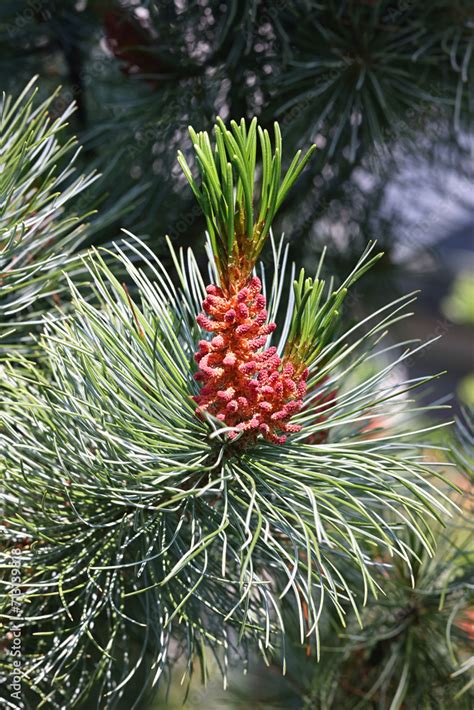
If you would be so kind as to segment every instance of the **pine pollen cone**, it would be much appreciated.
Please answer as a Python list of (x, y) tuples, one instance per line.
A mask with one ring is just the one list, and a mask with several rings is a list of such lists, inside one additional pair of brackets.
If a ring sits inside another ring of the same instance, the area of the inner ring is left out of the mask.
[(272, 443), (285, 443), (286, 434), (299, 431), (302, 426), (289, 423), (290, 418), (302, 408), (308, 371), (303, 363), (294, 363), (285, 358), (280, 358), (275, 347), (265, 348), (268, 335), (276, 329), (275, 323), (267, 323), (266, 299), (261, 292), (261, 281), (253, 275), (242, 288), (226, 291), (216, 285), (207, 286), (207, 295), (203, 302), (203, 312), (197, 318), (198, 324), (205, 330), (214, 334), (212, 340), (201, 340), (195, 358), (200, 370), (194, 375), (201, 385), (200, 393), (194, 398), (198, 406), (196, 412), (207, 412), (236, 430), (229, 433), (229, 438), (234, 439), (242, 430), (246, 437), (255, 439), (259, 434)]

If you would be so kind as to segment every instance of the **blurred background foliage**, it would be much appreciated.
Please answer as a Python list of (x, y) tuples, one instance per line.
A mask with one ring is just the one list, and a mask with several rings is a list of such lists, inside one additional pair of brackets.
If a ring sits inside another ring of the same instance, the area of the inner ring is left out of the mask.
[[(276, 232), (286, 232), (294, 259), (313, 270), (324, 245), (328, 246), (328, 270), (347, 272), (369, 239), (376, 239), (386, 253), (351, 303), (354, 318), (364, 313), (368, 303), (387, 302), (398, 290), (423, 289), (416, 316), (403, 324), (404, 337), (442, 338), (409, 363), (410, 376), (447, 369), (448, 376), (438, 380), (431, 398), (440, 399), (453, 392), (473, 405), (474, 149), (472, 122), (474, 103), (474, 3), (470, 0), (89, 0), (2, 0), (0, 7), (0, 83), (3, 90), (17, 95), (35, 73), (42, 98), (63, 86), (48, 108), (54, 120), (74, 100), (76, 107), (63, 141), (75, 133), (83, 147), (76, 164), (85, 172), (103, 174), (74, 205), (75, 214), (98, 208), (106, 218), (91, 216), (83, 244), (102, 243), (118, 236), (122, 226), (141, 236), (165, 259), (164, 235), (169, 234), (178, 246), (198, 245), (206, 226), (175, 158), (179, 146), (193, 164), (187, 126), (209, 131), (217, 114), (224, 119), (258, 116), (264, 128), (279, 120), (289, 157), (314, 141), (319, 149), (276, 220)], [(349, 625), (345, 640), (334, 636), (329, 618), (326, 637), (332, 650), (318, 667), (313, 656), (297, 657), (286, 681), (271, 669), (253, 669), (245, 685), (237, 678), (232, 694), (223, 695), (217, 682), (215, 693), (192, 687), (191, 707), (248, 707), (250, 695), (254, 707), (356, 708), (403, 707), (410, 708), (469, 707), (470, 699), (462, 672), (454, 678), (456, 689), (445, 687), (473, 639), (472, 617), (453, 616), (450, 623), (457, 640), (446, 643), (444, 661), (430, 655), (462, 594), (469, 586), (465, 547), (456, 526), (442, 538), (451, 551), (420, 566), (420, 585), (416, 594), (395, 574), (391, 608), (374, 605), (363, 635)], [(430, 668), (435, 675), (428, 681), (397, 667), (394, 645), (409, 643), (416, 674)], [(425, 574), (441, 580), (443, 565), (455, 570), (455, 578), (425, 590)], [(182, 702), (182, 693), (173, 686), (159, 708)], [(472, 446), (470, 424), (462, 424), (463, 438)], [(433, 695), (417, 695), (422, 686), (435, 689)], [(427, 614), (420, 621), (417, 593)], [(374, 689), (368, 701), (356, 695)], [(384, 704), (391, 692), (399, 704)], [(382, 668), (388, 671), (377, 686)]]

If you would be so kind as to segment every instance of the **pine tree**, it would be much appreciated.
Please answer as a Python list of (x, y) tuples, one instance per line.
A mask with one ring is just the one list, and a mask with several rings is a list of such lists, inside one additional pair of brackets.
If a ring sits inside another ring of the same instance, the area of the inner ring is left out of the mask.
[[(14, 679), (12, 626), (20, 616), (24, 702), (27, 707), (164, 707), (169, 680), (183, 680), (178, 703), (220, 666), (226, 688), (223, 703), (281, 705), (331, 710), (472, 707), (472, 626), (472, 413), (456, 419), (457, 440), (445, 434), (443, 408), (420, 406), (418, 397), (436, 381), (399, 373), (424, 353), (421, 343), (407, 340), (403, 325), (416, 294), (400, 295), (394, 254), (401, 222), (381, 209), (388, 186), (408, 155), (435, 165), (447, 163), (472, 179), (473, 9), (471, 0), (293, 0), (154, 2), (147, 0), (3, 0), (0, 9), (0, 84), (19, 99), (3, 98), (0, 131), (0, 339), (1, 607), (0, 696), (7, 707), (21, 707), (6, 683)], [(305, 163), (291, 161), (299, 147), (317, 143)], [(240, 668), (258, 673), (256, 687), (242, 684)], [(445, 470), (464, 492), (445, 485)], [(29, 78), (39, 74), (37, 95)], [(421, 248), (412, 234), (410, 249)]]
[[(83, 288), (69, 279), (70, 303), (66, 318), (47, 314), (40, 344), (42, 366), (18, 353), (3, 364), (1, 428), (3, 617), (21, 626), (23, 685), (28, 706), (146, 706), (158, 683), (181, 657), (189, 680), (198, 661), (204, 678), (208, 670), (207, 654), (217, 657), (226, 683), (228, 667), (257, 649), (265, 660), (279, 659), (285, 671), (285, 648), (297, 627), (299, 643), (317, 657), (322, 656), (321, 627), (329, 613), (341, 626), (350, 618), (373, 621), (375, 599), (385, 591), (387, 566), (400, 571), (402, 581), (418, 579), (420, 557), (434, 554), (434, 529), (454, 511), (449, 497), (437, 482), (439, 465), (425, 454), (426, 438), (443, 425), (424, 423), (431, 410), (418, 405), (411, 393), (432, 378), (400, 382), (389, 376), (422, 346), (417, 342), (392, 343), (387, 337), (394, 325), (407, 316), (413, 293), (386, 304), (362, 321), (348, 325), (343, 312), (354, 285), (377, 261), (376, 246), (370, 243), (347, 278), (323, 279), (323, 259), (311, 277), (289, 266), (286, 245), (271, 235), (271, 221), (313, 153), (297, 154), (284, 171), (280, 130), (275, 124), (273, 142), (267, 130), (244, 121), (216, 124), (213, 137), (190, 130), (196, 158), (195, 172), (180, 155), (180, 163), (208, 224), (208, 271), (204, 278), (192, 251), (169, 249), (177, 280), (146, 244), (131, 235), (111, 248), (93, 249), (81, 259), (89, 281)], [(22, 573), (18, 612), (12, 613), (11, 582), (14, 548)], [(269, 239), (274, 257), (273, 277), (258, 262), (265, 239)], [(3, 663), (5, 677), (13, 672), (8, 635)]]

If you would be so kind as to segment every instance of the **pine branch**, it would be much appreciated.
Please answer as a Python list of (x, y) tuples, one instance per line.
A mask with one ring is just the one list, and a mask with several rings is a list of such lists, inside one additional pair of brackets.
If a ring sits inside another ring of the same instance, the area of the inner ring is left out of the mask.
[(0, 119), (0, 336), (6, 336), (14, 327), (31, 325), (41, 318), (40, 300), (58, 293), (61, 273), (66, 267), (69, 258), (85, 238), (85, 220), (92, 212), (75, 213), (70, 211), (70, 203), (77, 203), (77, 197), (97, 179), (96, 175), (74, 177), (74, 163), (79, 152), (74, 137), (62, 143), (60, 137), (75, 106), (71, 105), (57, 118), (51, 118), (50, 109), (58, 91), (36, 106), (33, 78), (16, 100), (4, 95)]
[[(400, 393), (413, 385), (387, 386), (385, 368), (368, 378), (363, 363), (400, 307), (395, 302), (368, 335), (343, 351), (346, 365), (327, 359), (332, 343), (325, 346), (325, 358), (341, 393), (321, 422), (320, 391), (313, 391), (301, 416), (306, 426), (283, 447), (259, 442), (243, 451), (233, 445), (219, 421), (197, 418), (190, 396), (198, 391), (190, 376), (198, 328), (193, 324), (204, 288), (194, 260), (175, 257), (182, 285), (175, 289), (164, 266), (136, 241), (127, 248), (141, 251), (152, 278), (119, 251), (118, 259), (140, 296), (136, 301), (117, 279), (99, 252), (84, 260), (101, 309), (89, 302), (71, 284), (73, 315), (69, 320), (50, 320), (41, 345), (50, 370), (42, 377), (27, 360), (11, 363), (3, 380), (4, 427), (2, 434), (5, 520), (3, 563), (8, 571), (11, 547), (22, 545), (24, 672), (32, 693), (72, 707), (100, 686), (118, 703), (125, 685), (139, 669), (145, 674), (144, 689), (172, 662), (170, 642), (175, 638), (190, 667), (202, 643), (233, 658), (232, 633), (238, 634), (241, 654), (247, 643), (258, 645), (264, 656), (271, 655), (288, 631), (281, 614), (282, 604), (296, 607), (302, 643), (311, 635), (318, 648), (320, 610), (331, 605), (343, 624), (347, 606), (357, 611), (383, 584), (372, 555), (376, 548), (411, 568), (410, 549), (432, 548), (429, 520), (448, 514), (441, 495), (425, 476), (431, 468), (420, 453), (421, 436), (410, 422), (410, 404), (400, 402)], [(366, 423), (404, 411), (406, 432), (381, 430), (377, 439)], [(412, 543), (401, 539), (399, 529), (406, 525), (411, 530)], [(313, 435), (324, 428), (329, 435), (318, 443), (310, 443)], [(280, 296), (273, 287), (268, 308), (272, 311)], [(354, 589), (353, 574), (362, 582), (362, 591)], [(8, 620), (8, 594), (2, 598)]]
[[(138, 673), (146, 694), (182, 654), (190, 676), (196, 660), (206, 675), (206, 648), (222, 660), (225, 681), (229, 662), (257, 647), (267, 662), (278, 653), (289, 633), (285, 609), (294, 608), (299, 642), (321, 654), (321, 615), (330, 611), (343, 627), (349, 614), (361, 622), (365, 607), (383, 591), (385, 560), (413, 583), (419, 579), (420, 559), (434, 553), (433, 525), (442, 524), (451, 511), (451, 500), (437, 484), (437, 463), (424, 456), (425, 437), (442, 425), (417, 424), (432, 408), (418, 406), (411, 392), (432, 378), (403, 381), (389, 377), (423, 346), (416, 342), (386, 343), (392, 326), (407, 316), (413, 293), (387, 304), (361, 322), (344, 329), (340, 311), (349, 289), (376, 261), (371, 244), (341, 286), (320, 280), (320, 267), (312, 280), (287, 268), (287, 251), (273, 240), (274, 278), (265, 285), (252, 270), (261, 239), (253, 209), (256, 125), (247, 131), (245, 124), (219, 136), (214, 157), (203, 134), (197, 142), (203, 173), (202, 194), (222, 195), (223, 162), (231, 146), (238, 158), (234, 197), (223, 207), (240, 207), (233, 235), (244, 261), (229, 264), (229, 240), (209, 240), (209, 280), (223, 279), (206, 287), (193, 253), (171, 253), (180, 286), (175, 286), (164, 264), (136, 237), (85, 255), (81, 261), (89, 276), (83, 289), (69, 279), (70, 311), (67, 318), (48, 317), (39, 344), (44, 370), (17, 354), (1, 373), (2, 428), (0, 434), (2, 487), (2, 616), (20, 623), (24, 642), (23, 679), (31, 702), (73, 707), (97, 697), (98, 704), (120, 704), (126, 687)], [(303, 163), (297, 159), (280, 185), (280, 140), (277, 128), (277, 144), (260, 210), (268, 218), (268, 204), (276, 206)], [(12, 616), (9, 591), (13, 548), (21, 548), (22, 589), (19, 615)], [(210, 199), (202, 203), (216, 236), (226, 222), (221, 201)], [(287, 281), (294, 282), (293, 297), (283, 303)], [(284, 323), (278, 340), (272, 317)], [(4, 672), (13, 670), (7, 655)]]

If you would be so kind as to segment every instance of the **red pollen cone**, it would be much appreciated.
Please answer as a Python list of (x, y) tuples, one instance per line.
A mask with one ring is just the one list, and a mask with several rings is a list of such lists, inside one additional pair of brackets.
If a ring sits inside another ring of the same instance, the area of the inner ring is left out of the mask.
[(216, 285), (207, 286), (207, 295), (203, 302), (203, 312), (197, 318), (198, 324), (205, 330), (214, 334), (212, 340), (201, 340), (195, 358), (200, 370), (194, 377), (203, 385), (195, 400), (198, 405), (197, 412), (206, 411), (237, 431), (229, 433), (229, 438), (235, 438), (241, 430), (254, 439), (260, 434), (267, 440), (277, 443), (285, 443), (286, 433), (300, 431), (300, 425), (289, 423), (290, 418), (301, 409), (306, 388), (308, 369), (301, 365), (279, 357), (275, 347), (264, 348), (267, 337), (277, 326), (273, 323), (267, 323), (267, 313), (259, 279), (254, 276), (244, 286), (234, 293), (228, 293)]

